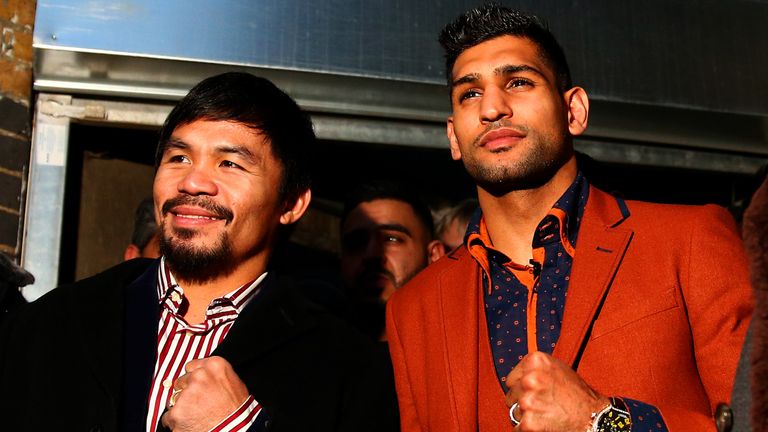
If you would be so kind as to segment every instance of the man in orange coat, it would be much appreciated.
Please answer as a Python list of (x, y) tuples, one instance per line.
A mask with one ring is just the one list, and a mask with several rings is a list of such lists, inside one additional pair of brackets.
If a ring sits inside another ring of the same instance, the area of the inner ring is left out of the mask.
[(467, 231), (464, 245), (429, 267), (391, 297), (387, 313), (387, 326), (404, 431), (628, 431), (714, 431), (717, 405), (729, 400), (735, 368), (752, 309), (745, 257), (733, 221), (724, 209), (714, 206), (661, 205), (621, 200), (592, 187), (577, 166), (572, 139), (587, 128), (589, 103), (585, 89), (572, 85), (563, 50), (536, 18), (496, 5), (487, 5), (465, 13), (443, 30), (440, 40), (446, 52), (452, 110), (446, 126), (453, 159), (460, 160), (476, 182), (480, 206)]

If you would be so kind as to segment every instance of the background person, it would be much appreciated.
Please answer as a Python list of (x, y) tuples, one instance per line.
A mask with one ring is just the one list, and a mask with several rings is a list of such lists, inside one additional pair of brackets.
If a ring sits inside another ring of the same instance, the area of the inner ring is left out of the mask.
[(142, 257), (145, 258), (156, 258), (160, 257), (159, 242), (159, 236), (157, 230), (157, 224), (155, 220), (154, 202), (151, 197), (142, 200), (136, 208), (134, 222), (134, 228), (131, 239), (131, 243), (126, 247), (124, 254), (124, 260)]
[(457, 248), (464, 242), (464, 238), (470, 220), (472, 216), (477, 209), (479, 204), (477, 200), (473, 198), (468, 198), (454, 205), (446, 207), (437, 211), (434, 215), (436, 236), (441, 242), (447, 252)]
[(405, 186), (394, 182), (381, 180), (362, 183), (352, 190), (345, 201), (340, 230), (341, 246), (340, 264), (342, 279), (362, 330), (376, 339), (384, 339), (384, 311), (386, 302), (393, 293), (429, 264), (440, 258), (445, 253), (442, 244), (434, 238), (432, 217), (428, 207), (418, 196)]

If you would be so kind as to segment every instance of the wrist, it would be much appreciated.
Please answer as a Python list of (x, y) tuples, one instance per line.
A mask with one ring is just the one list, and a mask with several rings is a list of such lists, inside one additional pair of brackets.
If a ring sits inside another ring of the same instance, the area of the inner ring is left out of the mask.
[(597, 420), (600, 415), (611, 407), (611, 400), (609, 397), (598, 395), (592, 407), (587, 425), (585, 429), (586, 432), (592, 432), (595, 430), (594, 427)]
[(624, 401), (620, 398), (611, 397), (606, 405), (599, 411), (592, 413), (592, 421), (591, 428), (587, 431), (596, 432), (627, 432), (631, 431), (631, 419), (629, 411)]

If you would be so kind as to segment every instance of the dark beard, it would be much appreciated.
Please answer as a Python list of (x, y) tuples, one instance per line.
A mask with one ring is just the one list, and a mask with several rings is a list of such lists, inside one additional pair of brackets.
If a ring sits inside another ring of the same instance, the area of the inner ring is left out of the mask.
[(515, 166), (484, 166), (471, 159), (464, 158), (463, 162), (468, 174), (473, 178), (477, 185), (494, 196), (499, 197), (513, 191), (536, 189), (547, 183), (571, 157), (573, 153), (565, 146), (559, 147), (554, 153), (547, 151), (543, 145), (534, 146), (531, 152), (524, 160), (520, 160)]
[(196, 248), (183, 241), (195, 237), (195, 231), (184, 229), (175, 230), (176, 237), (165, 233), (164, 223), (161, 227), (161, 235), (159, 241), (160, 250), (175, 277), (186, 282), (203, 283), (231, 274), (235, 268), (231, 242), (225, 233), (221, 234), (216, 243), (206, 248)]
[[(186, 229), (176, 229), (171, 232), (167, 232), (165, 222), (160, 225), (159, 247), (161, 253), (165, 258), (175, 277), (184, 281), (196, 283), (204, 283), (232, 273), (235, 268), (235, 261), (232, 254), (232, 244), (225, 232), (220, 235), (215, 244), (202, 248), (194, 247), (184, 240), (194, 239), (197, 231)], [(211, 212), (216, 216), (226, 220), (227, 224), (232, 221), (233, 215), (231, 211), (206, 197), (194, 197), (186, 195), (181, 195), (168, 200), (164, 203), (161, 210), (163, 215), (167, 214), (173, 207), (185, 204), (198, 206)]]

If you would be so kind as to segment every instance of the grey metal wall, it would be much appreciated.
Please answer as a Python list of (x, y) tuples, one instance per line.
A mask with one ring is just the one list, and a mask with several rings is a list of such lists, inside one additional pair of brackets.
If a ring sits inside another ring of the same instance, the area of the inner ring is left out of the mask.
[[(435, 83), (443, 82), (443, 65), (436, 36), (440, 28), (461, 11), (480, 2), (463, 0), (228, 0), (135, 0), (131, 1), (83, 0), (40, 0), (38, 7), (34, 41), (38, 48), (110, 52), (357, 75)], [(768, 114), (768, 55), (768, 2), (761, 0), (712, 0), (704, 1), (662, 0), (523, 0), (504, 3), (534, 12), (547, 19), (567, 51), (575, 78), (598, 99), (761, 115)]]

